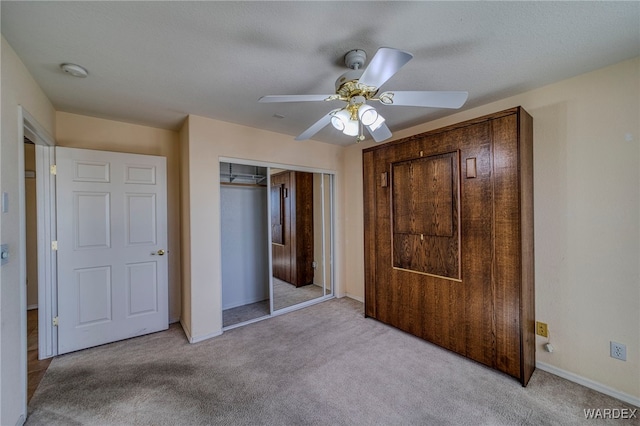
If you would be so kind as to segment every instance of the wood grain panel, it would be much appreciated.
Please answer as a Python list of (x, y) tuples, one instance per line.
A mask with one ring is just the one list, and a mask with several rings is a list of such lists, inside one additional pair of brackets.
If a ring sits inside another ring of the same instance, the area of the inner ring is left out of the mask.
[(305, 172), (294, 172), (295, 178), (292, 183), (292, 201), (295, 205), (295, 215), (292, 215), (292, 230), (295, 234), (295, 273), (294, 278), (296, 286), (300, 286), (313, 283), (314, 271), (312, 264), (314, 259), (313, 209), (313, 174)]
[(491, 159), (491, 148), (488, 125), (476, 126), (473, 135), (477, 145), (462, 150), (462, 158), (475, 157), (478, 173), (474, 179), (462, 179), (461, 203), (462, 207), (461, 218), (463, 279), (464, 289), (462, 298), (465, 302), (464, 311), (466, 337), (464, 351), (464, 355), (490, 366), (495, 367), (495, 333), (493, 319), (494, 308), (492, 294), (492, 220), (493, 210), (492, 179), (490, 163)]
[(422, 157), (392, 164), (392, 185), (393, 263), (394, 267), (422, 273), (458, 279), (460, 275), (458, 223), (459, 165), (459, 157), (457, 152), (443, 154), (424, 156), (424, 150), (420, 150)]
[[(365, 278), (365, 282), (376, 282), (375, 253), (375, 212), (376, 200), (375, 196), (376, 176), (381, 176), (370, 172), (374, 167), (374, 153), (371, 152), (363, 154), (363, 186), (364, 230)], [(374, 286), (365, 286), (365, 316), (376, 317), (376, 295)]]
[[(394, 326), (516, 377), (525, 385), (535, 367), (533, 285), (533, 228), (532, 119), (522, 108), (513, 108), (466, 122), (367, 149), (363, 153), (365, 224), (365, 282), (366, 314)], [(458, 253), (456, 280), (407, 271), (435, 270), (440, 275), (447, 273), (453, 253)], [(437, 239), (455, 240), (457, 244), (448, 246)], [(455, 153), (454, 160), (447, 157), (442, 154)]]
[(290, 190), (290, 176), (289, 172), (285, 172), (271, 175), (271, 185), (281, 188), (282, 193), (281, 210), (283, 224), (282, 229), (283, 236), (282, 243), (273, 242), (272, 247), (272, 272), (273, 276), (286, 282), (292, 282), (291, 269), (292, 255), (290, 242), (291, 228), (290, 220), (291, 210), (290, 198), (284, 195)]
[(535, 280), (534, 273), (535, 269), (534, 254), (534, 204), (533, 181), (533, 118), (525, 111), (520, 108), (519, 117), (519, 143), (520, 187), (521, 255), (522, 267), (520, 303), (521, 319), (520, 317), (521, 333), (521, 379), (523, 386), (527, 384), (535, 369), (535, 295), (534, 284)]
[(397, 163), (392, 165), (394, 233), (421, 234), (436, 236), (451, 237), (453, 233), (454, 199), (454, 185), (457, 181), (454, 172), (454, 154), (446, 154)]
[(521, 247), (520, 234), (520, 217), (518, 161), (517, 115), (513, 115), (492, 121), (494, 180), (494, 287), (494, 304), (501, 307), (496, 310), (496, 363), (498, 368), (516, 377), (520, 375), (520, 314), (519, 309), (520, 287), (513, 284), (520, 282), (521, 271), (520, 258)]
[[(280, 188), (282, 204), (281, 212), (282, 220), (282, 244), (274, 240), (272, 246), (273, 276), (298, 287), (312, 283), (314, 272), (312, 264), (314, 243), (313, 236), (313, 174), (305, 172), (288, 171), (271, 175), (272, 197), (276, 197), (274, 187)], [(277, 215), (277, 211), (272, 209), (272, 216)]]
[(280, 244), (284, 244), (284, 221), (283, 208), (284, 200), (283, 187), (282, 183), (277, 185), (272, 185), (270, 189), (271, 217), (271, 229), (272, 243)]

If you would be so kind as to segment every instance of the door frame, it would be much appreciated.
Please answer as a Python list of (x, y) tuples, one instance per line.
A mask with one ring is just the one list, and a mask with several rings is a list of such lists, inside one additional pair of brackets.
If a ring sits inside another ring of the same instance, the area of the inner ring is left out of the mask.
[[(46, 354), (51, 352), (54, 346), (46, 346), (47, 336), (50, 341), (55, 331), (52, 327), (40, 327), (44, 320), (44, 315), (40, 308), (40, 302), (47, 306), (47, 301), (41, 302), (41, 295), (47, 279), (54, 280), (48, 283), (50, 288), (55, 288), (55, 275), (46, 274), (43, 268), (41, 278), (41, 266), (46, 258), (52, 260), (52, 264), (55, 269), (55, 256), (51, 251), (51, 244), (45, 244), (41, 237), (46, 234), (46, 230), (55, 230), (55, 216), (51, 219), (50, 212), (55, 213), (55, 204), (49, 204), (47, 209), (43, 208), (45, 200), (51, 200), (51, 194), (47, 189), (44, 181), (52, 181), (48, 167), (43, 160), (48, 157), (53, 160), (53, 149), (55, 142), (53, 138), (45, 129), (22, 105), (18, 105), (18, 141), (19, 146), (18, 153), (18, 226), (19, 230), (18, 277), (18, 284), (20, 288), (19, 308), (20, 312), (20, 369), (21, 383), (17, 391), (22, 394), (24, 416), (27, 412), (27, 287), (27, 239), (26, 200), (24, 156), (24, 137), (28, 137), (36, 146), (36, 183), (38, 234), (38, 256), (42, 256), (38, 261), (38, 279), (41, 280), (38, 285), (38, 335), (39, 359), (48, 358)], [(42, 172), (43, 167), (47, 172)], [(42, 232), (39, 226), (43, 226)]]
[[(57, 330), (52, 320), (57, 314), (57, 300), (56, 296), (57, 282), (56, 274), (57, 264), (56, 252), (52, 250), (51, 241), (55, 240), (56, 232), (55, 178), (51, 173), (51, 168), (55, 163), (55, 140), (48, 133), (26, 109), (20, 107), (19, 118), (22, 122), (20, 138), (23, 142), (26, 135), (35, 145), (36, 168), (37, 230), (38, 276), (38, 337), (39, 359), (49, 358), (57, 355)], [(21, 282), (26, 289), (26, 227), (25, 216), (26, 212), (24, 202), (26, 195), (24, 185), (20, 185), (21, 215), (21, 244), (23, 251), (20, 258), (24, 260), (25, 265), (21, 265)], [(21, 178), (24, 176), (24, 154), (19, 165)], [(26, 316), (26, 294), (23, 303)]]

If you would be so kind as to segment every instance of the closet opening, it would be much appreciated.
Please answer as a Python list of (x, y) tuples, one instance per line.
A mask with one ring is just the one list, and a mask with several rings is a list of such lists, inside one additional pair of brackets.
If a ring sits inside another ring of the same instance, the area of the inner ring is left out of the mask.
[(232, 159), (221, 159), (220, 166), (221, 248), (223, 330), (227, 330), (317, 303), (334, 296), (332, 259), (333, 247), (333, 175), (326, 172)]

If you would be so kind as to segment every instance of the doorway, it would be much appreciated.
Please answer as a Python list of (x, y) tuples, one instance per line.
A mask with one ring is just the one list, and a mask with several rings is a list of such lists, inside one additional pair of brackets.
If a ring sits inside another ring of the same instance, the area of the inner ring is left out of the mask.
[[(220, 168), (221, 202), (223, 331), (315, 304), (333, 297), (333, 174), (322, 171), (233, 159), (221, 159)], [(247, 296), (243, 304), (238, 294)], [(234, 296), (237, 303), (229, 303)]]
[(27, 349), (27, 403), (29, 402), (46, 371), (52, 358), (39, 359), (38, 325), (38, 251), (37, 218), (36, 165), (35, 155), (36, 145), (29, 138), (24, 136), (24, 164), (25, 172), (24, 176), (25, 200), (26, 278), (26, 291), (27, 327), (26, 331)]
[(21, 369), (24, 387), (19, 390), (24, 395), (25, 411), (28, 401), (35, 391), (53, 356), (53, 346), (56, 338), (55, 329), (47, 319), (53, 317), (52, 313), (55, 308), (47, 291), (42, 290), (47, 286), (52, 287), (55, 283), (55, 253), (45, 241), (55, 240), (55, 205), (51, 203), (55, 196), (55, 189), (50, 173), (50, 167), (54, 162), (54, 140), (46, 131), (23, 107), (19, 107), (19, 118), (21, 125), (18, 132), (19, 138), (23, 143), (18, 166), (22, 181), (19, 186), (20, 245), (23, 249), (20, 256), (22, 264), (19, 281), (21, 286), (20, 307), (22, 314), (21, 326), (23, 342), (21, 346), (23, 363)]

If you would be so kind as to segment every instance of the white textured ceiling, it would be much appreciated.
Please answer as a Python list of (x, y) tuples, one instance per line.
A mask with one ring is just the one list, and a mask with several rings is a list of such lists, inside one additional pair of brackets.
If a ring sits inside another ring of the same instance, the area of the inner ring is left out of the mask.
[[(414, 58), (383, 86), (383, 90), (467, 90), (470, 98), (463, 108), (469, 108), (522, 92), (640, 55), (640, 2), (174, 2), (113, 2), (1, 1), (1, 31), (57, 110), (177, 130), (188, 113), (297, 136), (332, 108), (328, 103), (259, 104), (258, 97), (273, 94), (333, 94), (335, 79), (345, 71), (343, 55), (351, 49), (364, 49), (370, 58), (381, 45), (413, 52)], [(450, 114), (451, 110), (380, 106), (392, 132)], [(354, 141), (328, 126), (313, 139), (345, 145)], [(62, 62), (78, 63), (90, 71), (86, 79), (72, 78), (58, 68)]]

